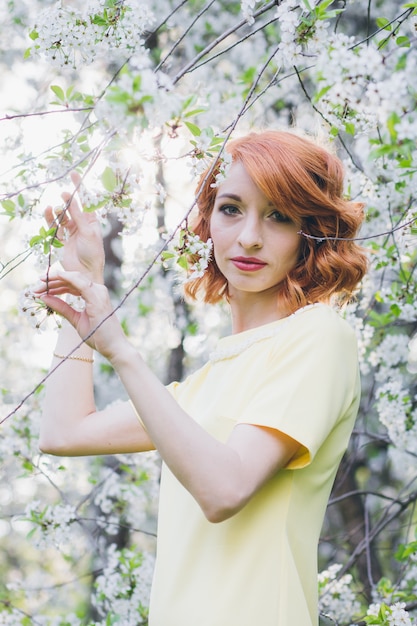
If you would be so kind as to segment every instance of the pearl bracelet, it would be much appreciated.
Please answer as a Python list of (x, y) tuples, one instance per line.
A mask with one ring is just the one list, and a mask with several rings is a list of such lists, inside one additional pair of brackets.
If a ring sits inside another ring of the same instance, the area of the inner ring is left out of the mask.
[(94, 359), (86, 357), (76, 356), (66, 355), (68, 356), (60, 355), (54, 352), (54, 357), (65, 360), (69, 359), (70, 360), (76, 360), (85, 362), (89, 363), (93, 363)]

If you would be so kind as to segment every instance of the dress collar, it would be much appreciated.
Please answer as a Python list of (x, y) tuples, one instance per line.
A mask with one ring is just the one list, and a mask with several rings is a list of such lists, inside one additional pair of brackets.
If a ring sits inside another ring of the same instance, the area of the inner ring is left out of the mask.
[(237, 356), (257, 342), (268, 339), (280, 333), (294, 317), (314, 307), (321, 306), (326, 306), (321, 303), (317, 303), (308, 305), (299, 309), (292, 314), (286, 317), (264, 325), (224, 337), (219, 340), (217, 348), (209, 355), (210, 362), (213, 363), (232, 358)]

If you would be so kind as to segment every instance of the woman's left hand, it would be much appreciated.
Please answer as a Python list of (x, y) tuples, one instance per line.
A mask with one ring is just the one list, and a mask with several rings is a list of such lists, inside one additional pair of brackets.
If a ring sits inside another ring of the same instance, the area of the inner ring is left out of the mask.
[(73, 193), (63, 192), (62, 197), (65, 202), (65, 208), (57, 212), (49, 205), (45, 210), (45, 217), (49, 228), (55, 228), (56, 237), (60, 240), (63, 245), (60, 261), (65, 270), (82, 272), (94, 281), (103, 284), (103, 272), (105, 259), (101, 226), (95, 213), (82, 211), (73, 194), (81, 187), (81, 177), (74, 171), (71, 176), (75, 189)]
[[(43, 279), (44, 287), (40, 286), (35, 291), (39, 298), (50, 308), (67, 319), (86, 343), (110, 360), (116, 355), (122, 343), (128, 341), (117, 318), (110, 300), (108, 289), (102, 284), (93, 282), (86, 274), (76, 271), (57, 270), (49, 273), (47, 278)], [(82, 297), (85, 303), (85, 309), (81, 311), (76, 310), (58, 296), (67, 294)]]

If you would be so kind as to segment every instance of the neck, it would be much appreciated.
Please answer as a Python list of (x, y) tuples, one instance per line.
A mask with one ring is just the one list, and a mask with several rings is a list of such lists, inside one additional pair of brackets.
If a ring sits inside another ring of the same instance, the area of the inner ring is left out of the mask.
[(290, 311), (280, 306), (276, 299), (267, 306), (257, 298), (253, 299), (249, 298), (240, 299), (239, 303), (235, 298), (230, 297), (229, 303), (230, 303), (232, 323), (232, 330), (233, 334), (238, 333), (270, 323), (286, 317), (290, 314)]

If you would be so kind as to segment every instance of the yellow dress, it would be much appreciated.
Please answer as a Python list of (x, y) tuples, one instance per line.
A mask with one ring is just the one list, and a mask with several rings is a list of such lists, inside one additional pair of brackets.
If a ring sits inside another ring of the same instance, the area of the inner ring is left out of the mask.
[(182, 407), (214, 437), (225, 443), (236, 423), (246, 423), (272, 427), (287, 434), (302, 444), (299, 454), (269, 481), (238, 514), (219, 524), (209, 523), (194, 500), (164, 464), (162, 473), (158, 533), (157, 559), (151, 598), (149, 626), (317, 626), (317, 546), (327, 502), (339, 463), (348, 443), (358, 409), (360, 390), (355, 336), (349, 325), (330, 307), (321, 304), (305, 307), (290, 317), (222, 339), (208, 363), (180, 384), (172, 385), (172, 392)]

